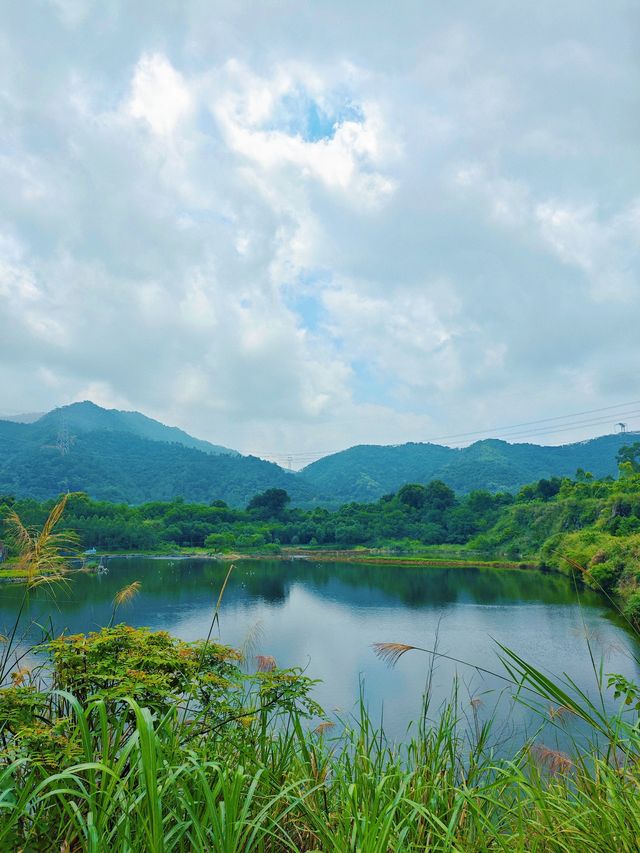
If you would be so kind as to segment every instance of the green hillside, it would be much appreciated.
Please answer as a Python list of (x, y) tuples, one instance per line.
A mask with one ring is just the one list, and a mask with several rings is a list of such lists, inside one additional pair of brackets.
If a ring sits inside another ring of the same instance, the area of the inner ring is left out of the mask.
[(169, 427), (136, 411), (122, 411), (114, 409), (105, 409), (89, 401), (84, 401), (55, 409), (39, 418), (30, 430), (29, 435), (48, 437), (59, 432), (64, 427), (72, 434), (100, 431), (121, 432), (155, 441), (175, 443), (208, 453), (238, 455), (237, 451), (196, 438), (176, 427)]
[(90, 402), (81, 402), (53, 410), (31, 423), (0, 420), (0, 492), (44, 500), (68, 489), (83, 491), (97, 499), (134, 503), (183, 497), (191, 501), (224, 500), (233, 506), (244, 506), (253, 495), (268, 488), (286, 488), (295, 506), (337, 506), (351, 502), (373, 502), (409, 483), (428, 483), (437, 478), (462, 495), (481, 489), (494, 493), (517, 492), (524, 484), (544, 478), (572, 477), (580, 467), (598, 478), (615, 475), (617, 449), (633, 440), (633, 435), (609, 435), (588, 441), (555, 447), (509, 443), (499, 440), (484, 440), (461, 449), (432, 444), (411, 443), (398, 446), (360, 445), (321, 459), (295, 475), (279, 466), (194, 437), (177, 428), (167, 426), (140, 413), (104, 409)]
[[(0, 492), (44, 500), (66, 490), (83, 491), (98, 499), (138, 503), (148, 500), (169, 500), (179, 495), (189, 500), (209, 502), (219, 498), (233, 505), (244, 505), (257, 492), (272, 486), (286, 488), (296, 501), (311, 501), (312, 489), (300, 479), (274, 464), (252, 457), (244, 457), (190, 437), (186, 434), (138, 414), (103, 410), (91, 403), (82, 403), (49, 413), (33, 424), (0, 421)], [(64, 427), (68, 444), (67, 453), (61, 450), (61, 431)], [(208, 450), (185, 446), (188, 439)]]
[(302, 476), (321, 493), (333, 495), (339, 501), (357, 501), (376, 500), (385, 494), (395, 491), (406, 482), (426, 483), (438, 478), (459, 493), (467, 493), (476, 489), (486, 489), (492, 492), (516, 491), (527, 483), (543, 478), (573, 476), (578, 468), (583, 468), (599, 478), (616, 475), (615, 457), (619, 448), (633, 440), (634, 436), (615, 434), (577, 443), (553, 447), (525, 443), (513, 444), (494, 439), (484, 440), (459, 449), (432, 444), (412, 443), (396, 446), (360, 445), (321, 459), (303, 469)]

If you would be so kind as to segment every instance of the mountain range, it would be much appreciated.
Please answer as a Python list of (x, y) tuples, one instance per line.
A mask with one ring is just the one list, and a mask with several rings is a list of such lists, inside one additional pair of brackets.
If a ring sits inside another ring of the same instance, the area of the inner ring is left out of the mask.
[(335, 505), (352, 501), (374, 501), (408, 483), (441, 479), (461, 494), (477, 489), (515, 491), (528, 482), (555, 476), (573, 476), (579, 467), (598, 477), (617, 474), (616, 453), (620, 447), (639, 439), (638, 433), (608, 435), (578, 443), (556, 446), (543, 446), (526, 443), (513, 444), (495, 439), (482, 440), (460, 449), (428, 443), (411, 443), (395, 446), (359, 445), (321, 459), (294, 474), (273, 463), (195, 438), (175, 427), (170, 427), (136, 412), (110, 411), (87, 401), (64, 406), (42, 415), (0, 420), (0, 493), (44, 499), (66, 491), (84, 491), (98, 499), (136, 503), (182, 497), (186, 500), (208, 502), (219, 499), (236, 506), (245, 505), (254, 494), (273, 487), (286, 489), (295, 505)]

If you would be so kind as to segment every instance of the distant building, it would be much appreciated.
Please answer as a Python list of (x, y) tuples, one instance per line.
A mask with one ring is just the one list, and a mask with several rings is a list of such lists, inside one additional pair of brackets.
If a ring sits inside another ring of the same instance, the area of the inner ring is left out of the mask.
[(83, 553), (86, 555), (94, 555), (98, 552), (97, 551), (95, 547), (88, 549)]

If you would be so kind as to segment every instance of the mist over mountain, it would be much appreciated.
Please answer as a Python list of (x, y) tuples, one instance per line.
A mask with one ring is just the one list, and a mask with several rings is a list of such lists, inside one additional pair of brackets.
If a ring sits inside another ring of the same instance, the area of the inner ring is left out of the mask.
[(513, 444), (490, 438), (460, 449), (426, 443), (412, 443), (396, 446), (359, 445), (321, 459), (294, 474), (273, 463), (195, 438), (178, 428), (167, 426), (140, 413), (105, 409), (87, 401), (55, 409), (34, 421), (0, 420), (0, 493), (46, 499), (65, 491), (84, 491), (94, 498), (132, 503), (181, 497), (190, 501), (209, 502), (220, 499), (234, 506), (244, 506), (255, 494), (269, 488), (285, 488), (296, 505), (336, 505), (353, 501), (375, 501), (408, 482), (426, 483), (439, 478), (461, 494), (477, 489), (515, 492), (523, 485), (541, 478), (573, 476), (579, 467), (598, 477), (616, 474), (616, 454), (619, 448), (638, 439), (638, 433), (608, 435), (583, 442), (559, 446)]
[(0, 414), (0, 420), (21, 423), (32, 423), (41, 418), (46, 412), (28, 412), (30, 413), (10, 414)]

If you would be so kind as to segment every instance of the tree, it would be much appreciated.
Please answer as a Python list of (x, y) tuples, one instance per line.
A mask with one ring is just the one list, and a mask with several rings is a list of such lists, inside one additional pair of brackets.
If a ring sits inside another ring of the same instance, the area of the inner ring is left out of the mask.
[(631, 445), (622, 446), (618, 451), (616, 458), (618, 465), (621, 466), (625, 463), (629, 463), (633, 472), (638, 474), (640, 471), (640, 442), (636, 442)]
[(441, 480), (432, 480), (426, 487), (426, 502), (431, 508), (443, 511), (456, 504), (456, 499), (454, 491)]
[(281, 516), (284, 509), (291, 499), (286, 490), (279, 488), (271, 488), (254, 496), (247, 506), (247, 511), (255, 511), (261, 518), (272, 518)]
[(538, 481), (537, 488), (539, 494), (543, 501), (546, 501), (558, 494), (562, 481), (558, 477), (553, 477), (550, 479), (541, 479)]
[(403, 486), (398, 492), (398, 500), (403, 504), (418, 509), (423, 507), (427, 499), (427, 490), (423, 485), (410, 483)]

